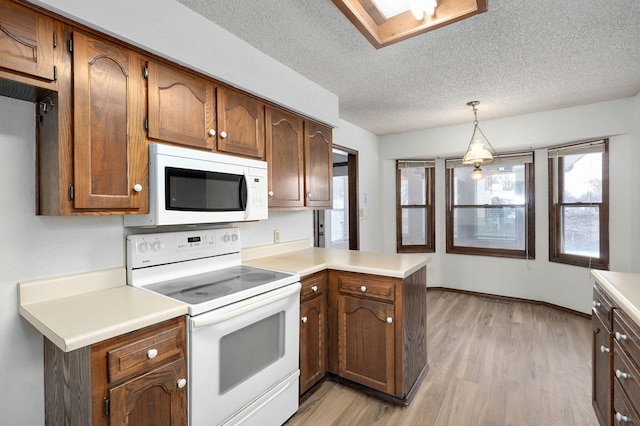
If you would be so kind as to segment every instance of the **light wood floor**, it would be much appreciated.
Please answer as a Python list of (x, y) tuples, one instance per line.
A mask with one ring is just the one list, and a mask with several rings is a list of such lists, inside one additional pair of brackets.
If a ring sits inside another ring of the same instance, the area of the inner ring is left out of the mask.
[(548, 307), (431, 289), (428, 293), (428, 359), (430, 370), (411, 405), (405, 408), (398, 407), (332, 382), (323, 383), (301, 403), (298, 413), (287, 422), (286, 426), (307, 425), (426, 425), (430, 426), (479, 425), (585, 426), (598, 424), (591, 405), (591, 324), (589, 319)]

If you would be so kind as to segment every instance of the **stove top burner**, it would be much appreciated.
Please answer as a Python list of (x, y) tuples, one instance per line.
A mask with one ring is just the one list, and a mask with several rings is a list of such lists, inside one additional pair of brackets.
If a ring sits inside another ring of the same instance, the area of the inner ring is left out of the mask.
[(290, 277), (290, 274), (243, 265), (236, 266), (206, 273), (162, 282), (145, 286), (146, 289), (171, 297), (192, 305), (198, 304), (256, 288), (262, 285)]

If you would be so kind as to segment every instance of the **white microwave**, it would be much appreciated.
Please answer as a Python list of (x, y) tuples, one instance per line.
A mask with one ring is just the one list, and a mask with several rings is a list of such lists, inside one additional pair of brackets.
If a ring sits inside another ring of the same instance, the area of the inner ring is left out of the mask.
[(160, 144), (149, 144), (149, 214), (124, 215), (124, 225), (129, 227), (197, 224), (208, 223), (227, 223), (267, 219), (268, 215), (267, 162)]

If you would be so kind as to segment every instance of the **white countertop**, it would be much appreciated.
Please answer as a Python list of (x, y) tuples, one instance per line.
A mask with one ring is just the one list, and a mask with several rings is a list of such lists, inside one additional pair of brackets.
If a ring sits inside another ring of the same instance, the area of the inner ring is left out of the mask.
[(592, 270), (591, 274), (613, 301), (615, 306), (620, 308), (640, 326), (640, 274)]
[(338, 249), (330, 249), (310, 247), (269, 256), (255, 258), (248, 260), (243, 260), (243, 263), (255, 266), (274, 269), (296, 273), (303, 276), (327, 269), (364, 273), (399, 278), (405, 278), (424, 266), (430, 261), (429, 257), (424, 255), (379, 253)]
[(40, 332), (63, 351), (68, 352), (176, 317), (187, 314), (187, 304), (137, 288), (126, 285), (126, 275), (124, 267), (105, 270), (19, 283), (19, 313)]

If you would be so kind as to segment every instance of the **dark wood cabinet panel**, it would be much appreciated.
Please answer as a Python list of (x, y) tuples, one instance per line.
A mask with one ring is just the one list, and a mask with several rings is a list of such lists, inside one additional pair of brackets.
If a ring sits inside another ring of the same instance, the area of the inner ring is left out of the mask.
[(592, 385), (592, 404), (601, 425), (607, 426), (612, 424), (612, 409), (613, 385), (612, 381), (613, 345), (613, 335), (611, 331), (597, 314), (592, 315), (593, 336), (592, 359), (593, 376)]
[(319, 296), (302, 303), (300, 307), (300, 316), (301, 320), (300, 329), (300, 394), (305, 392), (321, 379), (325, 375), (326, 369), (326, 303), (323, 297)]
[(111, 408), (110, 421), (110, 426), (132, 425), (174, 426), (187, 425), (187, 405), (186, 390), (178, 387), (177, 383), (186, 377), (185, 359), (181, 358), (171, 363), (110, 389), (109, 394)]
[(339, 374), (343, 377), (366, 386), (391, 394), (395, 394), (395, 359), (394, 306), (391, 304), (344, 295), (340, 295), (338, 301)]
[(242, 94), (235, 90), (219, 87), (217, 93), (217, 123), (218, 129), (216, 150), (225, 153), (263, 159), (265, 158), (265, 105), (258, 100)]
[(54, 68), (54, 23), (52, 19), (10, 2), (0, 2), (0, 68), (5, 68), (12, 71), (51, 81), (55, 79)]
[(215, 143), (216, 128), (215, 123), (216, 106), (215, 85), (210, 81), (168, 66), (149, 61), (147, 65), (148, 73), (148, 134), (149, 138), (200, 148), (213, 150)]
[(73, 84), (74, 138), (73, 150), (74, 166), (74, 199), (76, 209), (109, 209), (138, 210), (146, 208), (148, 197), (147, 182), (148, 178), (146, 141), (142, 125), (143, 100), (142, 65), (139, 56), (131, 51), (101, 39), (76, 31), (73, 35)]
[(333, 198), (332, 187), (333, 165), (332, 158), (332, 128), (310, 121), (306, 121), (305, 126), (305, 177), (306, 205), (310, 207), (321, 208), (333, 208), (332, 202)]
[(303, 133), (303, 123), (300, 117), (276, 108), (268, 107), (266, 113), (267, 124), (266, 153), (266, 159), (268, 163), (269, 196), (269, 207), (304, 207), (304, 181), (303, 148), (304, 144)]

